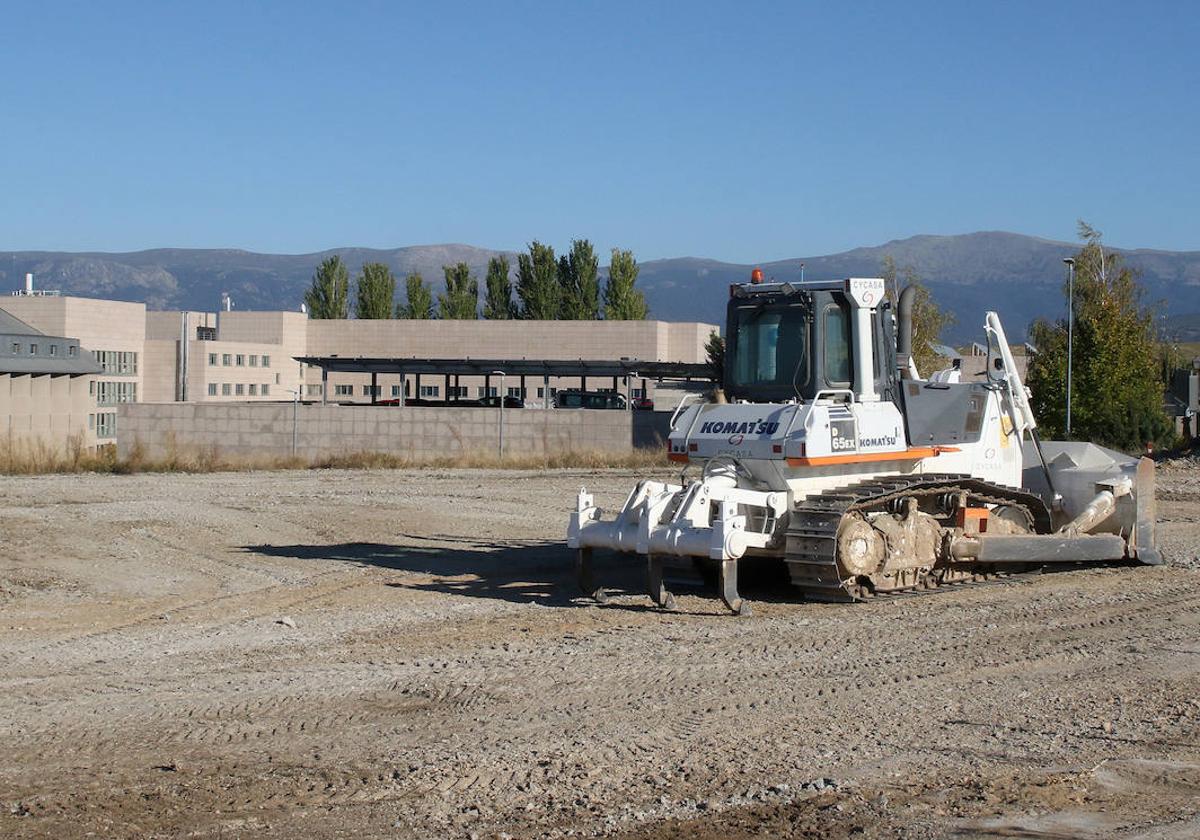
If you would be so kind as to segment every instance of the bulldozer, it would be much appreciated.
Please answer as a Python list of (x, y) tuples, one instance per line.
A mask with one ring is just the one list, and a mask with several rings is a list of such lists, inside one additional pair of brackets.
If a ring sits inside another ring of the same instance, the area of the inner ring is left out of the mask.
[(768, 557), (785, 564), (789, 580), (806, 600), (849, 602), (1079, 564), (1121, 563), (1154, 565), (1162, 562), (1154, 540), (1154, 463), (1083, 441), (1040, 441), (1032, 406), (998, 315), (987, 311), (984, 323), (988, 362), (978, 381), (963, 382), (956, 368), (921, 377), (912, 355), (914, 287), (891, 297), (882, 278), (851, 278), (833, 281), (765, 281), (757, 269), (749, 282), (729, 286), (723, 383), (710, 401), (683, 400), (672, 414), (667, 447), (669, 460), (683, 465), (678, 482), (639, 480), (613, 518), (606, 518), (586, 488), (581, 489), (567, 527), (567, 545), (575, 551), (580, 588), (601, 603), (609, 593), (596, 583), (592, 560), (596, 548), (644, 556), (650, 597), (660, 608), (675, 609), (675, 598), (664, 582), (664, 566), (714, 581), (726, 607), (745, 616), (752, 610), (737, 588), (740, 561)]

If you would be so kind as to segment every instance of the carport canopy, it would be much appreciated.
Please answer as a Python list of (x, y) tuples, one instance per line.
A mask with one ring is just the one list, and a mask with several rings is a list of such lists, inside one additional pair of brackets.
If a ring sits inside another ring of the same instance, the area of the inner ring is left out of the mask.
[[(454, 376), (481, 376), (487, 379), (494, 375), (519, 378), (523, 389), (525, 377), (540, 377), (548, 384), (550, 377), (579, 377), (585, 389), (587, 378), (613, 378), (614, 385), (620, 379), (638, 378), (658, 380), (712, 381), (711, 369), (707, 364), (653, 361), (623, 358), (616, 360), (485, 359), (459, 358), (304, 356), (294, 358), (301, 363), (322, 369), (322, 401), (326, 399), (329, 373), (371, 374), (373, 386), (377, 375), (439, 375), (448, 378)], [(372, 387), (373, 396), (378, 389)]]

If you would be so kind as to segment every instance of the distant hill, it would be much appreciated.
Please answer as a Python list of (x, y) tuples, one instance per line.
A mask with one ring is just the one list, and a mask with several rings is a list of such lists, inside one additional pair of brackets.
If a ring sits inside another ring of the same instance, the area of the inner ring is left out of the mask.
[[(806, 279), (878, 275), (883, 258), (890, 254), (900, 266), (912, 265), (930, 288), (936, 300), (955, 314), (957, 323), (947, 331), (946, 339), (957, 342), (980, 339), (985, 311), (993, 309), (999, 312), (1011, 340), (1022, 340), (1030, 323), (1037, 317), (1065, 317), (1065, 268), (1060, 260), (1077, 252), (1079, 245), (1002, 232), (985, 232), (952, 236), (922, 235), (827, 256), (800, 258), (761, 264), (765, 275), (779, 279), (798, 279), (802, 261)], [(745, 282), (753, 266), (687, 258), (650, 261), (642, 265), (641, 282), (654, 312), (670, 312), (671, 318), (683, 320), (721, 320), (729, 282)], [(1162, 302), (1164, 314), (1200, 312), (1200, 253), (1116, 249), (1140, 272), (1148, 303)], [(1178, 319), (1181, 327), (1189, 322), (1200, 335), (1200, 316)]]
[[(166, 249), (121, 253), (0, 252), (0, 288), (18, 289), (26, 272), (34, 272), (38, 288), (55, 288), (74, 295), (141, 301), (156, 309), (216, 310), (222, 293), (230, 293), (237, 309), (297, 309), (317, 263), (333, 254), (340, 254), (354, 274), (365, 261), (386, 262), (400, 277), (416, 269), (436, 286), (441, 286), (441, 265), (466, 261), (481, 279), (488, 259), (502, 252), (453, 244), (390, 249), (342, 248), (302, 255), (272, 255), (236, 250)], [(956, 314), (957, 322), (945, 337), (955, 342), (979, 338), (985, 310), (998, 310), (1013, 340), (1023, 338), (1030, 321), (1039, 316), (1054, 318), (1064, 314), (1062, 259), (1078, 250), (1079, 245), (1002, 232), (985, 232), (951, 236), (922, 235), (831, 255), (797, 258), (760, 265), (769, 277), (798, 280), (803, 262), (807, 279), (878, 275), (883, 257), (890, 254), (900, 266), (912, 265), (928, 283), (937, 300)], [(746, 281), (753, 266), (686, 257), (643, 262), (639, 281), (655, 317), (667, 320), (700, 320), (721, 324), (729, 283)], [(1141, 271), (1149, 302), (1162, 301), (1169, 330), (1175, 327), (1200, 333), (1200, 316), (1173, 317), (1200, 311), (1200, 252), (1121, 250), (1130, 264)]]

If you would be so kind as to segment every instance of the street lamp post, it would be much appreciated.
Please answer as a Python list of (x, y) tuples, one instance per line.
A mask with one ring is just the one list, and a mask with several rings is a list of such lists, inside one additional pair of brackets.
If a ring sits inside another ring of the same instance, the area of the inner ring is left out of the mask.
[(298, 407), (300, 399), (300, 385), (295, 390), (289, 389), (293, 396), (293, 422), (291, 446), (291, 453), (294, 458), (297, 453), (297, 436), (298, 414)]
[(502, 461), (504, 452), (504, 418), (505, 398), (506, 394), (505, 389), (505, 379), (506, 373), (501, 370), (496, 370), (491, 374), (500, 376), (501, 384), (499, 390), (498, 448), (498, 456)]
[(1073, 354), (1073, 295), (1075, 260), (1071, 258), (1066, 258), (1062, 261), (1069, 267), (1068, 312), (1068, 351), (1066, 385), (1066, 409), (1065, 432), (1069, 439), (1071, 432), (1072, 380)]

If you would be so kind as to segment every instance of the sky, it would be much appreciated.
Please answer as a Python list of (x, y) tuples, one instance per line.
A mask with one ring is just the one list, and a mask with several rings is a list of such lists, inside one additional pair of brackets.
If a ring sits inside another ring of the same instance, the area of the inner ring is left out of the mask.
[(518, 250), (534, 238), (561, 248), (574, 238), (590, 238), (600, 249), (631, 248), (641, 260), (692, 255), (745, 263), (824, 254), (915, 235), (1004, 230), (1072, 241), (1079, 217), (1097, 226), (1113, 246), (1200, 250), (1200, 16), (1193, 2), (888, 3), (422, 2), (6, 3), (0, 45), (0, 250), (127, 250), (160, 247), (224, 247), (300, 254), (338, 246), (390, 247), (452, 242)]

